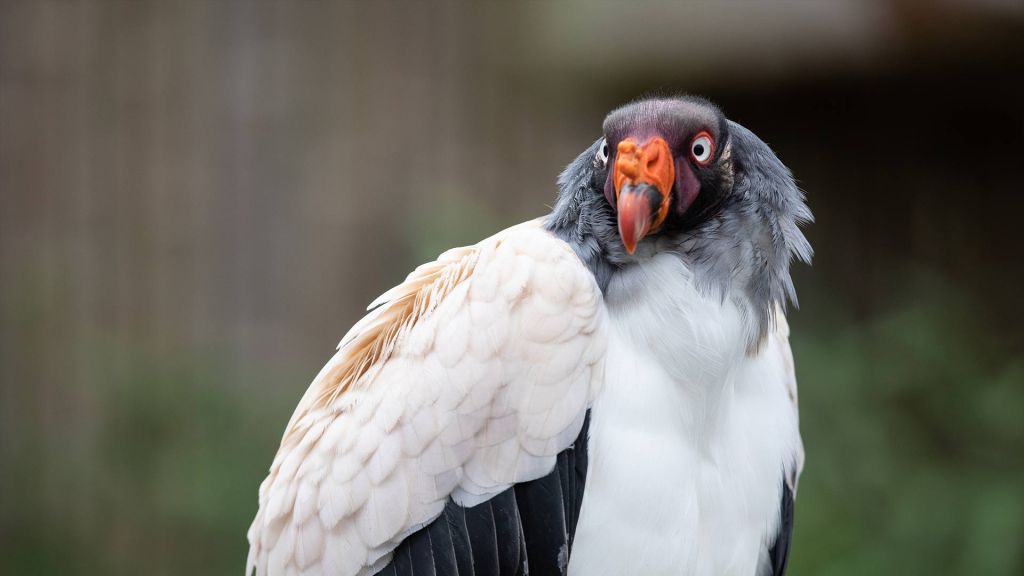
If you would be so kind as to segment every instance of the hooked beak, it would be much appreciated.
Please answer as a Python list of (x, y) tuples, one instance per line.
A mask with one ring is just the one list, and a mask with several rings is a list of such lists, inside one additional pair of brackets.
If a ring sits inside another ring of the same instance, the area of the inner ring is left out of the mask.
[(667, 216), (671, 200), (671, 192), (675, 177), (675, 167), (669, 146), (663, 138), (656, 137), (640, 145), (634, 138), (627, 138), (618, 143), (614, 172), (614, 184), (620, 236), (628, 253), (633, 255), (640, 240), (660, 226)]

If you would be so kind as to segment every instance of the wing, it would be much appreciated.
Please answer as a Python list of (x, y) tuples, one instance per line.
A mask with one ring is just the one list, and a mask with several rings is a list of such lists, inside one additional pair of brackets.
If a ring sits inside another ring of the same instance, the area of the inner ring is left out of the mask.
[(780, 527), (774, 544), (769, 551), (769, 561), (770, 569), (769, 576), (785, 576), (788, 564), (788, 559), (792, 537), (794, 513), (794, 494), (787, 480), (782, 485), (782, 499), (780, 505)]
[(588, 415), (574, 444), (559, 454), (554, 470), (542, 478), (517, 484), (485, 502), (465, 508), (449, 500), (441, 516), (403, 541), (394, 552), (392, 561), (379, 574), (383, 576), (412, 576), (420, 574), (471, 576), (523, 576), (530, 573), (547, 575), (566, 574), (587, 473), (587, 443)]
[[(792, 466), (786, 468), (781, 486), (781, 494), (779, 526), (774, 543), (769, 550), (769, 576), (782, 576), (786, 573), (794, 523), (795, 499), (798, 480), (804, 464), (804, 449), (801, 441), (798, 445)], [(788, 394), (794, 411), (798, 414), (798, 400), (794, 361), (788, 339), (789, 335), (789, 327), (783, 311), (779, 307), (775, 315), (778, 324), (774, 334), (776, 349), (782, 357)]]
[(551, 235), (536, 220), (505, 231), (474, 246), (452, 250), (412, 273), (406, 281), (371, 303), (372, 312), (354, 326), (300, 401), (259, 495), (260, 506), (248, 534), (250, 545), (247, 573), (365, 575), (386, 566), (398, 545), (445, 513), (449, 501), (464, 509), (466, 521), (482, 521), (471, 511), (488, 501), (494, 523), (510, 510), (506, 495), (512, 486), (551, 475), (560, 456), (580, 434), (590, 404), (601, 385), (605, 313), (596, 282), (568, 245)]

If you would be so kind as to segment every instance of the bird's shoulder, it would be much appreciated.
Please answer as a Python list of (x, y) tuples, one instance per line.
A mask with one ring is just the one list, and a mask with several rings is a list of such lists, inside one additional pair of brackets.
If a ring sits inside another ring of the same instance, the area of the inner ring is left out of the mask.
[(366, 574), (384, 561), (401, 540), (439, 515), (450, 497), (464, 506), (484, 501), (516, 483), (540, 477), (551, 471), (557, 455), (574, 441), (601, 383), (605, 309), (593, 276), (568, 245), (545, 230), (540, 221), (531, 221), (504, 231), (473, 246), (453, 249), (412, 272), (404, 281), (371, 304), (371, 311), (343, 337), (337, 353), (317, 375), (293, 415), (269, 474), (260, 489), (260, 508), (250, 530), (250, 564), (258, 573), (275, 574), (318, 566), (333, 574)]

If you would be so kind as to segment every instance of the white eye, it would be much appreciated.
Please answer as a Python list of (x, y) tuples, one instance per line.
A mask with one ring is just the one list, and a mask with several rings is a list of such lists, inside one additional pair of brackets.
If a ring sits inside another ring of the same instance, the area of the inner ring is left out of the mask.
[(700, 132), (694, 139), (691, 144), (691, 154), (693, 158), (698, 164), (705, 165), (710, 161), (714, 151), (713, 142), (709, 134), (705, 132)]
[(595, 164), (602, 168), (606, 166), (609, 158), (609, 147), (608, 143), (606, 139), (602, 139), (601, 144), (595, 156)]

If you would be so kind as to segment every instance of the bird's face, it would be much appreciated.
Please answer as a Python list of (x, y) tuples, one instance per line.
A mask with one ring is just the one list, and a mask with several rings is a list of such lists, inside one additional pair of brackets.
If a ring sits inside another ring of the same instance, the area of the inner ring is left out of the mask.
[(754, 351), (767, 335), (777, 306), (796, 299), (788, 268), (793, 258), (809, 263), (813, 251), (799, 228), (813, 218), (788, 169), (764, 142), (746, 128), (725, 118), (713, 104), (693, 96), (639, 100), (612, 111), (604, 121), (603, 136), (571, 162), (559, 177), (559, 197), (546, 227), (568, 243), (592, 272), (603, 291), (617, 273), (653, 257), (668, 253), (681, 259), (699, 290), (724, 298), (727, 294), (749, 304), (749, 347)]
[(604, 196), (617, 215), (618, 232), (626, 252), (631, 256), (645, 237), (679, 232), (697, 223), (698, 219), (730, 191), (732, 181), (728, 155), (724, 153), (728, 125), (721, 113), (712, 104), (696, 99), (649, 99), (626, 105), (610, 113), (604, 123), (604, 138), (595, 156), (594, 167), (605, 175)]

